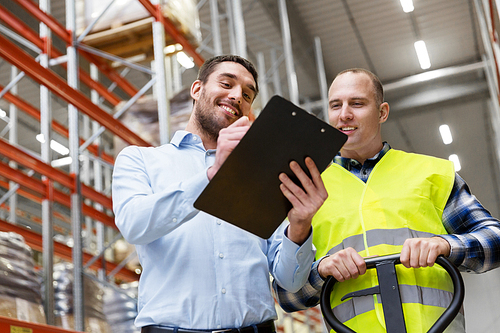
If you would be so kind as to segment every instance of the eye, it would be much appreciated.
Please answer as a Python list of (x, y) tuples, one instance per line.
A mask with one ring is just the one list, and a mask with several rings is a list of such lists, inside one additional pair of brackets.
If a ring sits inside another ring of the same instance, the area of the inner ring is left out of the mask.
[(231, 86), (229, 83), (225, 82), (220, 82), (221, 86), (225, 87), (226, 88), (230, 88)]
[(246, 93), (243, 93), (243, 96), (246, 100), (251, 101), (252, 100), (251, 96)]

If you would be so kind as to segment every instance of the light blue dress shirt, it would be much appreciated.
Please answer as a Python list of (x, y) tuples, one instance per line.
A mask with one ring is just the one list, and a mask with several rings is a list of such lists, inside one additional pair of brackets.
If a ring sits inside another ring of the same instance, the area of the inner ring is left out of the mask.
[(297, 291), (306, 282), (315, 253), (311, 237), (300, 247), (284, 236), (287, 222), (283, 223), (270, 239), (264, 240), (215, 217), (195, 209), (193, 203), (208, 183), (206, 171), (215, 161), (215, 150), (205, 150), (200, 137), (185, 131), (177, 131), (169, 144), (158, 147), (127, 147), (117, 157), (113, 174), (112, 193), (116, 224), (126, 240), (135, 245), (143, 269), (139, 285), (137, 326), (158, 325), (195, 329), (213, 329), (241, 327), (260, 323), (270, 319), (276, 319), (275, 303), (270, 290), (269, 272), (282, 287), (291, 291)]

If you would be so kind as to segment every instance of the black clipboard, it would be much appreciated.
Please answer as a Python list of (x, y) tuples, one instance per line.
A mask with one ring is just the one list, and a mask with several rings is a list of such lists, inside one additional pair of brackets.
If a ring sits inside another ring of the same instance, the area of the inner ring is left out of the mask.
[(297, 183), (298, 181), (288, 165), (293, 159), (309, 174), (304, 159), (308, 156), (314, 160), (320, 172), (325, 170), (347, 139), (346, 135), (328, 124), (283, 98), (278, 96), (273, 96), (242, 139), (194, 203), (194, 207), (237, 226), (265, 239), (269, 238), (286, 217), (292, 206), (280, 190), (279, 174), (284, 172)]

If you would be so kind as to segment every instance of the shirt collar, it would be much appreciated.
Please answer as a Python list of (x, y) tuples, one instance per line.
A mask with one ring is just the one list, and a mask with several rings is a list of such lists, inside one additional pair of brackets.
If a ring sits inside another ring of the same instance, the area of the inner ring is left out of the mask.
[[(348, 170), (350, 170), (351, 166), (360, 164), (359, 162), (354, 159), (347, 158), (340, 156), (340, 152), (338, 152), (333, 161), (334, 163), (338, 164)], [(366, 160), (369, 161), (374, 161), (370, 163), (376, 164), (391, 148), (390, 146), (387, 142), (383, 142), (383, 148), (376, 154), (372, 157)]]
[(180, 131), (176, 131), (170, 142), (172, 144), (177, 147), (181, 146), (183, 144), (200, 144), (201, 142), (201, 138), (197, 135), (184, 130), (178, 130)]

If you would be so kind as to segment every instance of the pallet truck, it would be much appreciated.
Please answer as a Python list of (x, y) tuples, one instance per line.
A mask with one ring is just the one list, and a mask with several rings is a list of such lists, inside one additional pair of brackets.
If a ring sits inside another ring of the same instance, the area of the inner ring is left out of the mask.
[[(380, 294), (386, 326), (387, 333), (402, 333), (407, 332), (406, 329), (396, 272), (395, 265), (400, 264), (400, 254), (389, 255), (365, 259), (367, 269), (376, 269), (379, 283), (379, 285), (371, 288), (347, 294), (342, 299), (353, 297), (377, 294)], [(464, 283), (461, 275), (458, 270), (449, 260), (442, 256), (438, 256), (436, 262), (448, 272), (454, 284), (454, 294), (451, 302), (448, 307), (429, 330), (428, 333), (440, 333), (444, 331), (453, 320), (459, 312), (463, 302), (465, 293)], [(356, 333), (337, 319), (334, 314), (330, 304), (330, 295), (334, 285), (337, 281), (331, 276), (329, 276), (322, 288), (320, 300), (321, 310), (326, 321), (330, 327), (339, 333)]]

